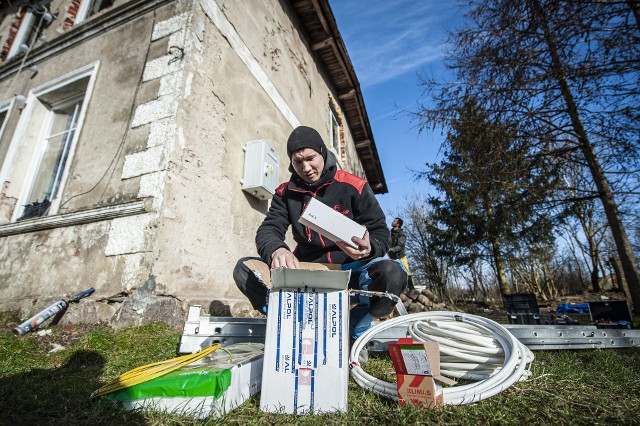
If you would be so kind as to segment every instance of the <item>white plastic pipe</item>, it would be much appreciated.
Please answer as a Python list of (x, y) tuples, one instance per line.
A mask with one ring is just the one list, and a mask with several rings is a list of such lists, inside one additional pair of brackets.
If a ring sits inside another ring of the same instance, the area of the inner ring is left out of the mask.
[(460, 405), (479, 401), (495, 395), (531, 374), (527, 367), (534, 359), (533, 353), (501, 325), (489, 319), (469, 314), (452, 312), (421, 312), (397, 317), (380, 323), (363, 334), (354, 342), (350, 354), (351, 375), (360, 386), (386, 398), (397, 400), (397, 385), (375, 378), (364, 371), (357, 361), (360, 353), (377, 333), (401, 325), (409, 325), (409, 332), (414, 340), (423, 341), (428, 340), (437, 341), (447, 363), (441, 371), (443, 375), (454, 378), (465, 378), (479, 381), (466, 385), (447, 387), (443, 389), (444, 403), (448, 405)]

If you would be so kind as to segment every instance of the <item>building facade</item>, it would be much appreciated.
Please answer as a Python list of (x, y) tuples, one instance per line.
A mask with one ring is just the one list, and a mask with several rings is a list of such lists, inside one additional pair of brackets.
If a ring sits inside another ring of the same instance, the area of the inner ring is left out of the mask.
[(107, 322), (115, 327), (157, 320), (180, 326), (187, 305), (199, 303), (216, 315), (250, 315), (250, 307), (233, 283), (232, 272), (237, 258), (255, 254), (254, 234), (269, 208), (269, 200), (246, 190), (245, 151), (251, 141), (264, 141), (275, 153), (276, 160), (265, 173), (281, 182), (289, 178), (286, 140), (292, 129), (301, 124), (316, 128), (336, 155), (341, 168), (366, 178), (376, 193), (386, 193), (386, 185), (357, 80), (327, 0), (284, 1), (180, 0), (54, 0), (11, 2), (0, 7), (0, 188), (0, 310), (16, 310), (25, 318), (54, 301), (93, 287), (97, 292), (65, 315), (66, 321)]

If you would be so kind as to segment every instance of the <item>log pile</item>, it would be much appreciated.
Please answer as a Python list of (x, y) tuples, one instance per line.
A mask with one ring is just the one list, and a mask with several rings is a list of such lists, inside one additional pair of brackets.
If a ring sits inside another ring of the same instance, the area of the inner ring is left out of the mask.
[(415, 289), (406, 291), (400, 295), (402, 302), (408, 313), (414, 313), (426, 311), (438, 311), (447, 310), (447, 308), (440, 297), (431, 291), (425, 288), (420, 291)]

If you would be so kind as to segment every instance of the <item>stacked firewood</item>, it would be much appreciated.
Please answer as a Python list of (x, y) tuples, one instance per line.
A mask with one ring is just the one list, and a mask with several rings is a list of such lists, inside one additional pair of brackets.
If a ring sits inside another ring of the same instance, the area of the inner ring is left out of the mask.
[(441, 298), (431, 291), (425, 288), (426, 289), (419, 290), (415, 289), (406, 291), (400, 295), (403, 304), (408, 313), (413, 313), (427, 311), (438, 311), (447, 310)]

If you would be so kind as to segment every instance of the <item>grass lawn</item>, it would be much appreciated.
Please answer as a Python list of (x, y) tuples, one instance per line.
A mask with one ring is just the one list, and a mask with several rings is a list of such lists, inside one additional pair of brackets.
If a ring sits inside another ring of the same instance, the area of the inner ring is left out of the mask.
[[(51, 334), (40, 336), (34, 333), (15, 337), (10, 330), (19, 320), (5, 316), (0, 320), (0, 424), (13, 425), (119, 425), (294, 424), (353, 424), (357, 425), (430, 424), (496, 425), (501, 424), (605, 425), (640, 424), (640, 349), (540, 351), (535, 352), (536, 359), (532, 366), (532, 377), (487, 400), (463, 406), (446, 406), (442, 412), (425, 411), (412, 407), (399, 407), (395, 402), (378, 398), (349, 380), (349, 413), (311, 416), (300, 416), (265, 414), (259, 410), (259, 395), (221, 419), (196, 420), (158, 412), (127, 412), (114, 405), (103, 404), (89, 399), (91, 393), (123, 372), (142, 365), (175, 357), (181, 333), (160, 324), (155, 324), (114, 331), (107, 327), (93, 326), (58, 326), (51, 328)], [(365, 368), (369, 373), (388, 381), (393, 379), (392, 366), (387, 356), (372, 356)], [(63, 350), (50, 352), (55, 345), (63, 345)]]

